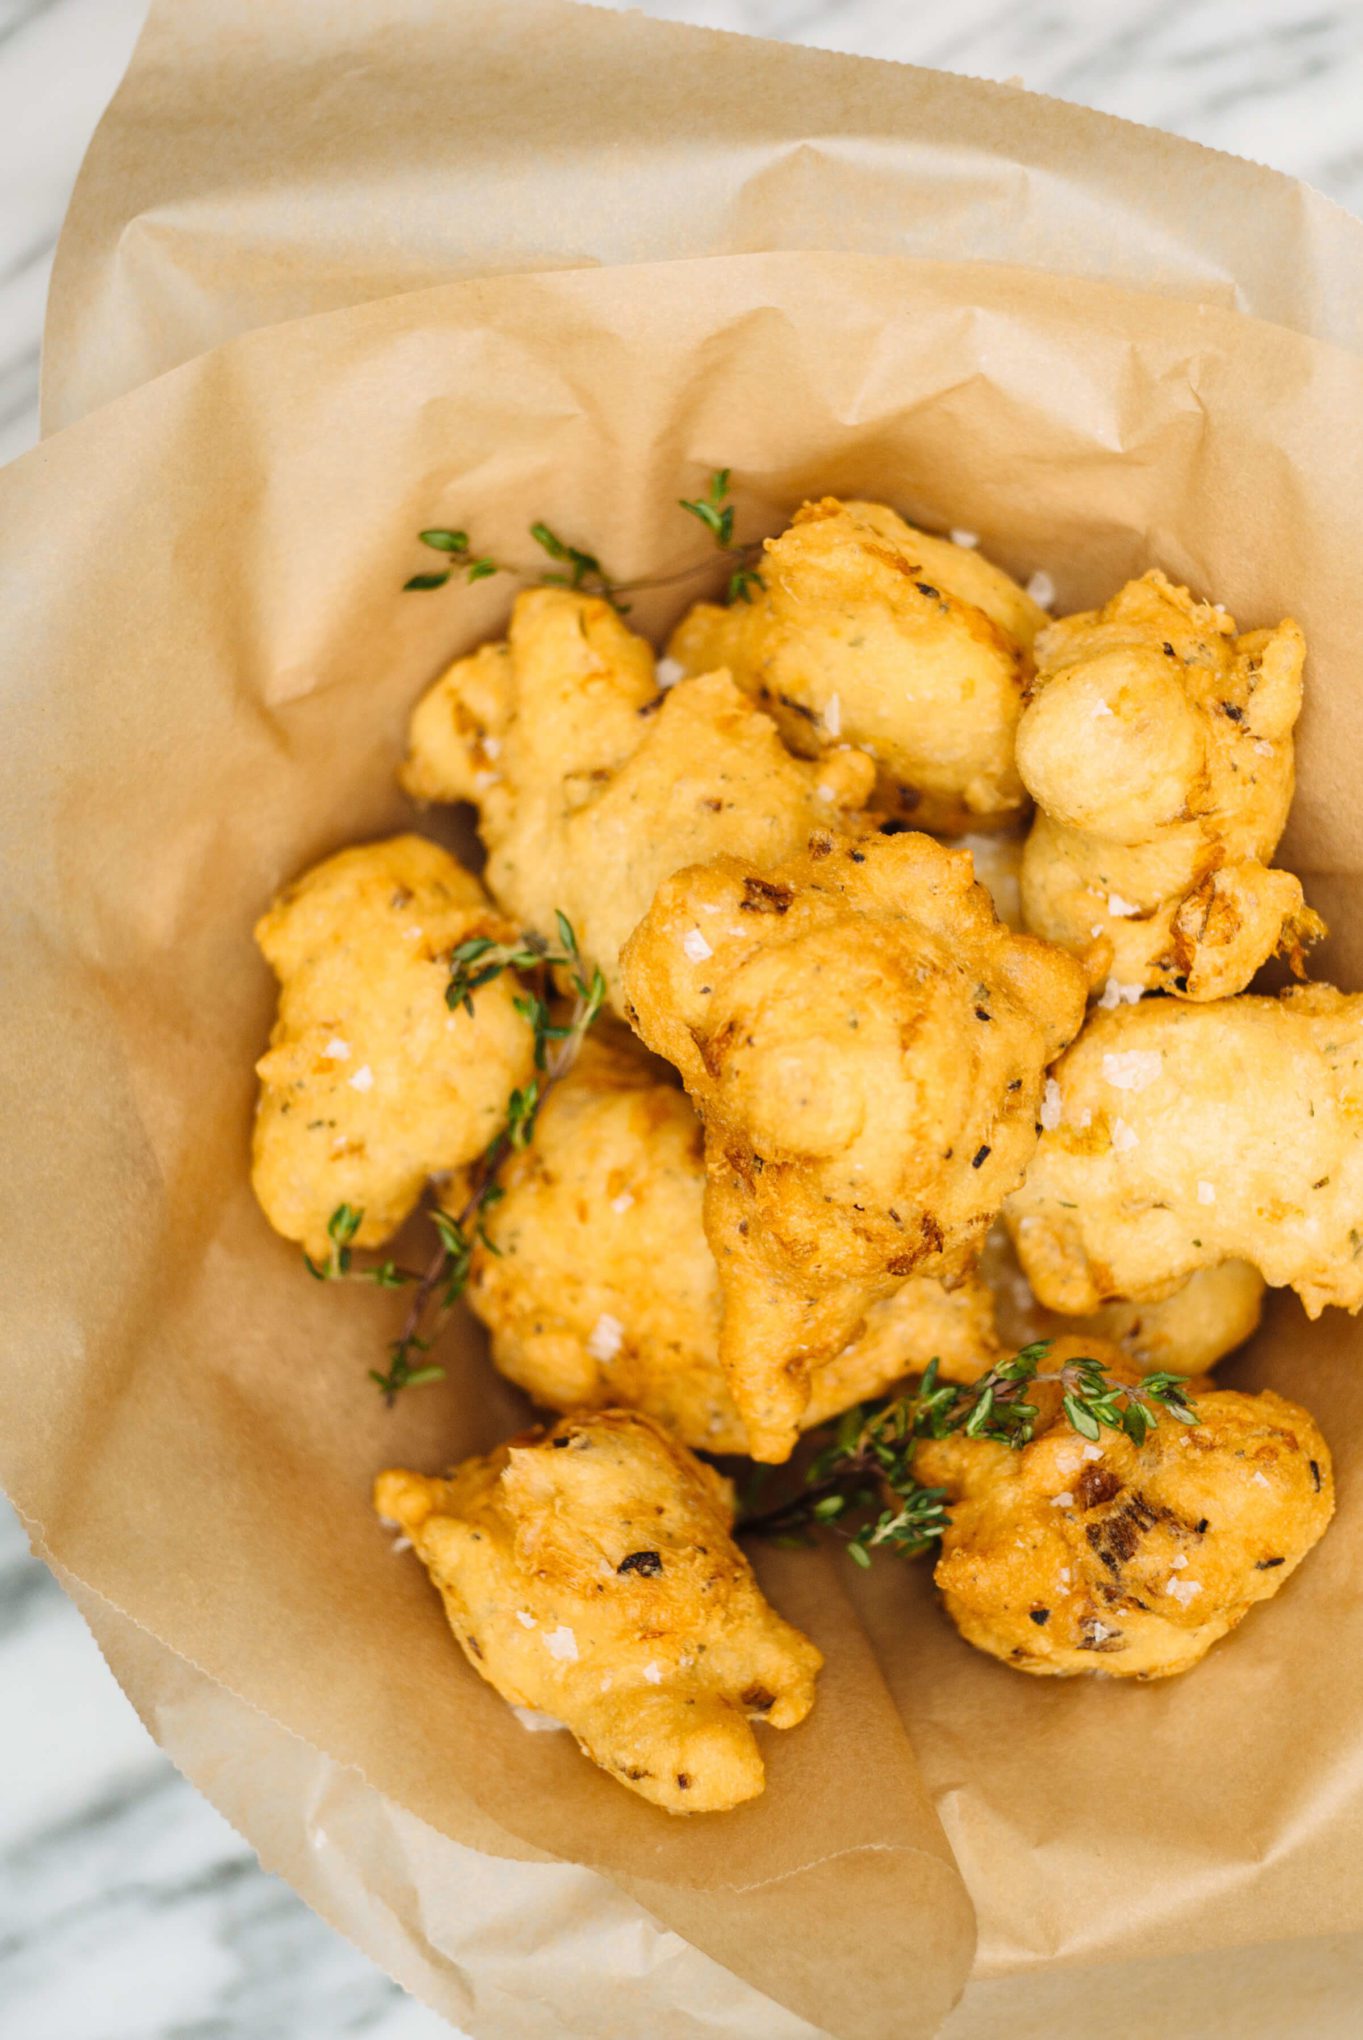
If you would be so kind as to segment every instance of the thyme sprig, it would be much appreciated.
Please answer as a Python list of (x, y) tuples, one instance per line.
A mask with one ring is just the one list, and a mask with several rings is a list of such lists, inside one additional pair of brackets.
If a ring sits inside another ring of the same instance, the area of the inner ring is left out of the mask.
[[(402, 1389), (443, 1378), (444, 1369), (425, 1360), (449, 1314), (466, 1289), (477, 1244), (497, 1253), (486, 1227), (487, 1214), (505, 1193), (498, 1174), (509, 1157), (531, 1143), (539, 1111), (550, 1089), (568, 1073), (605, 1002), (608, 987), (599, 966), (588, 971), (572, 924), (562, 912), (556, 913), (558, 947), (535, 935), (505, 945), (480, 937), (461, 944), (451, 954), (447, 1004), (473, 1012), (475, 993), (507, 970), (542, 974), (534, 989), (514, 995), (515, 1007), (532, 1028), (534, 1076), (508, 1096), (505, 1122), (473, 1167), (467, 1196), (457, 1213), (431, 1210), (439, 1244), (415, 1285), (400, 1332), (390, 1345), (388, 1369), (369, 1372), (390, 1407)], [(558, 1020), (548, 998), (546, 973), (552, 968), (566, 972), (575, 999), (566, 1020)]]
[[(417, 534), (420, 543), (446, 556), (447, 566), (413, 574), (404, 584), (404, 591), (430, 592), (443, 587), (458, 575), (471, 583), (502, 572), (520, 581), (568, 588), (600, 596), (624, 615), (630, 606), (620, 598), (629, 594), (669, 586), (709, 571), (705, 560), (668, 573), (620, 581), (611, 576), (597, 555), (564, 539), (541, 519), (529, 526), (530, 537), (554, 564), (548, 568), (511, 563), (475, 550), (468, 531), (433, 526)], [(751, 601), (753, 588), (764, 585), (752, 562), (760, 555), (760, 542), (733, 543), (735, 509), (728, 499), (731, 470), (725, 468), (710, 475), (705, 495), (695, 500), (679, 499), (679, 504), (707, 527), (720, 550), (735, 564), (728, 583), (728, 600)]]
[(305, 1252), (303, 1258), (310, 1273), (319, 1280), (349, 1279), (369, 1282), (383, 1288), (396, 1288), (420, 1279), (414, 1272), (401, 1267), (389, 1258), (376, 1265), (355, 1265), (353, 1261), (353, 1242), (363, 1221), (363, 1210), (342, 1202), (332, 1213), (327, 1225), (328, 1251), (326, 1261), (317, 1263)]
[(918, 1441), (959, 1432), (1020, 1449), (1033, 1438), (1040, 1411), (1025, 1391), (1044, 1382), (1059, 1386), (1065, 1420), (1080, 1435), (1096, 1443), (1105, 1427), (1123, 1433), (1139, 1448), (1163, 1414), (1184, 1425), (1199, 1422), (1183, 1376), (1154, 1372), (1132, 1387), (1112, 1381), (1098, 1360), (1081, 1356), (1050, 1372), (1041, 1371), (1052, 1341), (1030, 1344), (970, 1385), (941, 1382), (938, 1361), (931, 1361), (915, 1391), (854, 1406), (838, 1420), (830, 1440), (808, 1466), (803, 1487), (778, 1504), (740, 1519), (739, 1530), (788, 1542), (821, 1526), (846, 1541), (854, 1562), (867, 1567), (876, 1548), (911, 1557), (938, 1541), (950, 1523), (946, 1491), (919, 1483), (913, 1468)]
[(458, 565), (451, 564), (442, 570), (416, 573), (404, 585), (404, 591), (428, 591), (443, 587), (458, 570), (471, 583), (491, 576), (502, 570), (489, 555), (473, 555), (468, 534), (462, 531), (443, 528), (429, 528), (418, 533), (419, 542), (458, 561)]
[(735, 508), (729, 501), (731, 469), (723, 468), (711, 474), (705, 495), (697, 499), (679, 499), (679, 507), (691, 514), (709, 530), (717, 547), (737, 562), (729, 580), (727, 591), (729, 601), (752, 602), (754, 588), (764, 587), (761, 574), (751, 563), (761, 549), (756, 545), (734, 546), (733, 539)]

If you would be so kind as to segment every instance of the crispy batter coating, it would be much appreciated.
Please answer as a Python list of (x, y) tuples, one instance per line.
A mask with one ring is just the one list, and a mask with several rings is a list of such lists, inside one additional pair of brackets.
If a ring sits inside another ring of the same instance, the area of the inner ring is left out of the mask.
[(685, 864), (725, 852), (769, 862), (791, 854), (845, 813), (863, 808), (876, 777), (870, 760), (846, 747), (815, 764), (791, 757), (772, 723), (722, 673), (711, 672), (659, 693), (651, 651), (602, 599), (542, 588), (517, 597), (507, 645), (489, 646), (453, 666), (419, 703), (412, 719), (402, 783), (417, 799), (475, 801), (489, 855), (485, 879), (495, 898), (521, 926), (554, 937), (556, 908), (569, 915), (586, 956), (602, 967), (617, 1005), (618, 953), (663, 879)]
[[(991, 1230), (981, 1261), (981, 1274), (993, 1296), (996, 1316), (997, 1359), (1037, 1340), (1074, 1334), (1114, 1344), (1142, 1373), (1157, 1371), (1201, 1375), (1253, 1336), (1261, 1321), (1265, 1283), (1258, 1270), (1243, 1260), (1230, 1260), (1198, 1269), (1162, 1300), (1115, 1300), (1082, 1317), (1069, 1317), (1040, 1305), (1020, 1268), (1005, 1226), (999, 1223)], [(975, 1374), (953, 1375), (944, 1364), (942, 1372), (947, 1379), (973, 1379)]]
[(443, 1599), (452, 1630), (477, 1671), (508, 1701), (564, 1722), (591, 1760), (650, 1802), (674, 1813), (721, 1811), (761, 1794), (765, 1771), (751, 1719), (791, 1728), (809, 1713), (822, 1657), (813, 1644), (770, 1609), (732, 1535), (731, 1485), (640, 1413), (610, 1410), (566, 1419), (459, 1467), (447, 1481), (389, 1470), (375, 1482), (375, 1508), (405, 1530)]
[[(556, 1411), (627, 1405), (655, 1415), (688, 1444), (718, 1453), (743, 1453), (748, 1441), (718, 1358), (721, 1309), (718, 1276), (702, 1222), (705, 1175), (702, 1127), (684, 1093), (629, 1041), (587, 1040), (575, 1068), (548, 1094), (532, 1143), (503, 1170), (504, 1197), (487, 1216), (488, 1243), (475, 1249), (467, 1300), (491, 1332), (494, 1363), (539, 1403)], [(911, 1278), (871, 1309), (860, 1334), (844, 1351), (815, 1364), (800, 1428), (808, 1429), (942, 1356), (952, 1378), (973, 1379), (985, 1366), (992, 1307), (985, 1285), (968, 1278), (952, 1292), (930, 1278)]]
[[(952, 1518), (934, 1574), (950, 1616), (967, 1641), (1027, 1673), (1157, 1678), (1188, 1670), (1258, 1602), (1272, 1597), (1324, 1533), (1334, 1508), (1331, 1456), (1315, 1422), (1304, 1410), (1272, 1393), (1198, 1392), (1196, 1426), (1186, 1427), (1164, 1417), (1138, 1450), (1124, 1435), (1104, 1429), (1096, 1446), (1074, 1433), (1060, 1411), (1057, 1389), (1037, 1390), (1042, 1415), (1033, 1442), (1020, 1450), (958, 1434), (922, 1445), (914, 1463), (922, 1481), (947, 1488)], [(1087, 1351), (1124, 1379), (1119, 1355), (1077, 1338), (1058, 1343), (1048, 1367)]]
[(1082, 970), (1061, 952), (1002, 928), (965, 854), (911, 833), (870, 837), (759, 869), (732, 857), (680, 872), (665, 883), (622, 957), (623, 981), (641, 1037), (676, 1066), (706, 1126), (705, 1228), (718, 1264), (723, 1307), (720, 1355), (755, 1458), (786, 1458), (810, 1394), (812, 1367), (853, 1339), (870, 1306), (913, 1273), (950, 1279), (967, 1268), (1003, 1198), (1018, 1182), (1033, 1149), (1045, 1066), (1080, 1025), (1084, 1001)]
[(722, 666), (776, 718), (791, 748), (811, 756), (848, 741), (869, 751), (880, 767), (876, 802), (889, 813), (912, 818), (915, 826), (951, 834), (1020, 813), (1026, 801), (1014, 760), (1014, 735), (1031, 664), (1031, 644), (1046, 615), (1012, 579), (978, 552), (920, 532), (881, 504), (828, 498), (803, 505), (786, 531), (765, 543), (761, 587), (749, 603), (697, 605), (680, 623), (667, 649), (690, 674)]
[(430, 1175), (463, 1165), (479, 1154), (504, 1122), (508, 1096), (532, 1071), (532, 1031), (514, 1009), (512, 983), (499, 980), (480, 991), (474, 1015), (447, 1010), (450, 948), (477, 934), (504, 940), (514, 932), (492, 908), (477, 880), (443, 849), (415, 835), (406, 835), (341, 851), (289, 885), (255, 929), (256, 941), (280, 981), (278, 1013), (268, 1050), (256, 1065), (261, 1084), (253, 1141), (252, 1186), (271, 1225), (316, 1258), (326, 1258), (328, 1219), (343, 1202), (364, 1213), (355, 1244), (382, 1245), (415, 1207)]
[(1313, 1318), (1329, 1303), (1358, 1311), (1363, 1298), (1363, 998), (1312, 985), (1273, 998), (1244, 996), (1203, 1006), (1162, 999), (1095, 1015), (1053, 1074), (1047, 1124), (1021, 1189), (1009, 1199), (1005, 1212), (1024, 1272), (1044, 1305), (1072, 1314), (1094, 1310), (1107, 1299), (1164, 1297), (1195, 1270), (1234, 1258), (1252, 1262), (1270, 1285), (1294, 1288)]
[(1049, 626), (1036, 640), (1037, 674), (1017, 732), (1017, 766), (1038, 807), (1023, 862), (1022, 895), (1026, 926), (1086, 959), (1094, 981), (1165, 990), (1199, 1002), (1240, 992), (1267, 959), (1281, 950), (1299, 971), (1303, 946), (1325, 932), (1292, 873), (1267, 868), (1286, 821), (1294, 784), (1293, 729), (1301, 709), (1304, 640), (1294, 621), (1239, 636), (1232, 618), (1153, 571), (1123, 587), (1101, 610), (1074, 615)]

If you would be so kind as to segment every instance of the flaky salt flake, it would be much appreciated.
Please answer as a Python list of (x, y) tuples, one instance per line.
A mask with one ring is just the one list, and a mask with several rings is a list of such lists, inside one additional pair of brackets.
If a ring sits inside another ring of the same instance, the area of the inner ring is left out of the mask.
[(1188, 1563), (1188, 1559), (1186, 1554), (1180, 1553), (1173, 1558), (1171, 1562), (1172, 1569), (1176, 1571), (1185, 1569)]
[(1052, 1498), (1051, 1506), (1055, 1508), (1068, 1508), (1074, 1506), (1074, 1494), (1069, 1491), (1065, 1491)]
[(620, 1320), (608, 1313), (602, 1313), (598, 1318), (587, 1341), (587, 1349), (591, 1357), (604, 1362), (613, 1359), (619, 1352), (623, 1342), (624, 1328)]
[(391, 1548), (396, 1555), (412, 1549), (412, 1541), (410, 1537), (403, 1535), (394, 1539)]
[(949, 534), (952, 543), (964, 549), (975, 549), (979, 544), (979, 534), (966, 528), (952, 527)]
[(1056, 590), (1052, 577), (1044, 570), (1038, 569), (1031, 576), (1026, 585), (1026, 593), (1043, 609), (1049, 609), (1055, 600)]
[(1139, 1137), (1131, 1126), (1119, 1116), (1113, 1124), (1111, 1135), (1111, 1149), (1116, 1152), (1128, 1152), (1139, 1146)]
[(1090, 719), (1113, 718), (1114, 712), (1106, 700), (1100, 698), (1096, 704), (1090, 712)]
[(1142, 912), (1139, 904), (1130, 902), (1116, 892), (1110, 892), (1107, 897), (1107, 911), (1110, 917), (1119, 918), (1130, 918)]
[(615, 1197), (611, 1201), (611, 1210), (617, 1214), (624, 1213), (632, 1207), (635, 1201), (634, 1194), (626, 1190)]
[(1250, 1476), (1253, 1483), (1271, 1491), (1272, 1484), (1266, 1477), (1261, 1470), (1257, 1470)]
[(643, 1667), (642, 1676), (645, 1682), (654, 1685), (659, 1685), (662, 1680), (662, 1669), (656, 1661), (651, 1661)]
[(1089, 1462), (1100, 1460), (1103, 1456), (1101, 1448), (1097, 1445), (1090, 1443), (1084, 1447), (1082, 1457), (1084, 1461)]
[(502, 747), (500, 739), (494, 736), (488, 735), (483, 737), (481, 747), (486, 757), (493, 760), (500, 756)]
[(660, 690), (665, 691), (676, 684), (685, 677), (685, 669), (679, 660), (669, 657), (663, 657), (658, 660), (655, 667), (655, 679)]
[(1060, 1127), (1063, 1115), (1063, 1099), (1059, 1083), (1053, 1078), (1047, 1078), (1039, 1114), (1040, 1123), (1044, 1130), (1050, 1131)]
[(576, 1662), (579, 1658), (579, 1651), (576, 1637), (572, 1629), (565, 1625), (561, 1625), (554, 1630), (545, 1634), (542, 1639), (550, 1655), (556, 1659), (567, 1662)]
[(349, 1058), (351, 1053), (350, 1045), (344, 1040), (338, 1037), (334, 1037), (324, 1046), (323, 1053), (327, 1058), (335, 1060), (345, 1060)]
[(373, 1088), (374, 1080), (372, 1069), (366, 1064), (360, 1066), (351, 1076), (348, 1080), (349, 1086), (360, 1092), (367, 1092)]
[(1061, 1583), (1066, 1586), (1070, 1585), (1072, 1577), (1071, 1569), (1067, 1567), (1059, 1569), (1058, 1577)]
[(537, 1626), (537, 1619), (527, 1610), (516, 1610), (516, 1619), (526, 1630), (534, 1630)]
[(1102, 1010), (1114, 1010), (1122, 1005), (1139, 1003), (1144, 993), (1144, 987), (1138, 984), (1123, 984), (1110, 974), (1097, 1004)]
[(1158, 1080), (1162, 1074), (1163, 1055), (1160, 1050), (1133, 1050), (1103, 1053), (1101, 1064), (1102, 1075), (1105, 1081), (1116, 1089), (1136, 1093), (1143, 1091)]
[(1254, 741), (1254, 749), (1257, 754), (1265, 756), (1271, 756), (1273, 752), (1273, 744), (1267, 740), (1260, 738)]
[(522, 1727), (529, 1732), (549, 1732), (562, 1731), (566, 1725), (550, 1714), (513, 1704), (511, 1711)]
[(1214, 1184), (1206, 1180), (1199, 1180), (1197, 1184), (1197, 1202), (1202, 1205), (1210, 1205), (1216, 1203), (1216, 1190)]
[(701, 963), (713, 956), (713, 950), (701, 931), (697, 928), (692, 928), (684, 935), (682, 943), (683, 950), (688, 960), (695, 964)]
[(829, 735), (835, 738), (841, 734), (842, 724), (840, 695), (835, 691), (829, 698), (823, 710), (823, 721), (825, 729)]
[(1195, 1581), (1182, 1579), (1172, 1572), (1165, 1586), (1166, 1592), (1186, 1608), (1203, 1590), (1201, 1584)]

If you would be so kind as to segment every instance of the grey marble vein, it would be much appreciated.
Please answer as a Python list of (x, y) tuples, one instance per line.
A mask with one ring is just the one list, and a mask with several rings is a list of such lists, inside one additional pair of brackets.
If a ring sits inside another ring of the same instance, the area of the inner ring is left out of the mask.
[[(0, 2040), (430, 2040), (447, 2029), (388, 1982), (257, 1865), (251, 1852), (152, 1746), (70, 1605), (29, 1553), (11, 1513), (0, 1509)], [(1291, 171), (1358, 212), (1363, 210), (1363, 4), (1349, 0), (951, 0), (644, 0), (646, 13), (1001, 78), (1162, 127)], [(141, 20), (143, 0), (0, 0), (0, 462), (27, 449), (36, 434), (38, 344), (52, 252), (79, 155), (125, 63)]]

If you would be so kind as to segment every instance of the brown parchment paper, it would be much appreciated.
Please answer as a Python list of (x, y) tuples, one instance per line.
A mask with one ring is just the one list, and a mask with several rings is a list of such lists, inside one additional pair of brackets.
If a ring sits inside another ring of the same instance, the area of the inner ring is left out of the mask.
[(473, 275), (766, 250), (819, 249), (1015, 263), (1221, 303), (1351, 347), (1361, 331), (1356, 222), (1324, 197), (1281, 175), (1138, 126), (992, 82), (766, 42), (550, 0), (156, 0), (128, 76), (93, 140), (58, 251), (45, 350), (43, 422), (47, 431), (245, 328)]
[[(366, 1510), (368, 1476), (387, 1459), (434, 1465), (506, 1433), (520, 1414), (468, 1333), (451, 1343), (449, 1382), (384, 1413), (364, 1375), (388, 1328), (392, 1299), (314, 1286), (254, 1210), (243, 1172), (255, 1053), (267, 1030), (272, 992), (248, 942), (251, 919), (281, 879), (324, 851), (404, 819), (390, 780), (406, 706), (442, 660), (501, 624), (503, 583), (426, 599), (399, 595), (418, 525), (457, 518), (506, 554), (535, 514), (593, 543), (621, 577), (705, 556), (672, 507), (679, 484), (732, 464), (743, 530), (769, 527), (808, 490), (870, 491), (933, 524), (968, 523), (1016, 571), (1046, 563), (1066, 604), (1089, 601), (1149, 559), (1214, 591), (1250, 623), (1294, 609), (1313, 648), (1293, 849), (1338, 925), (1331, 965), (1359, 982), (1355, 601), (1363, 363), (1242, 314), (1004, 268), (795, 253), (466, 282), (248, 335), (91, 415), (0, 476), (0, 608), (12, 685), (3, 823), (7, 1151), (0, 1253), (8, 1352), (0, 1470), (44, 1551), (70, 1576), (262, 1721), (261, 1793), (245, 1791), (229, 1746), (215, 1766), (244, 1828), (269, 1840), (280, 1824), (272, 1747), (288, 1735), (341, 1804), (347, 1929), (405, 1975), (414, 1943), (458, 1963), (436, 1920), (514, 1901), (449, 1856), (437, 1882), (369, 1855), (392, 1807), (467, 1851), (585, 1867), (595, 1878), (545, 1930), (531, 1880), (497, 1984), (559, 2014), (573, 1963), (594, 1965), (621, 1993), (594, 2031), (764, 2031), (765, 2009), (741, 1993), (698, 2011), (688, 1964), (649, 1954), (626, 1976), (614, 1952), (620, 1895), (712, 1960), (811, 2025), (842, 2036), (933, 2031), (966, 1976), (978, 1916), (978, 1978), (1128, 1965), (1358, 1932), (1359, 1655), (1358, 1326), (1338, 1316), (1307, 1332), (1291, 1302), (1234, 1378), (1269, 1379), (1316, 1408), (1339, 1458), (1340, 1521), (1299, 1577), (1191, 1678), (1151, 1689), (1023, 1681), (956, 1642), (918, 1570), (885, 1568), (862, 1580), (835, 1555), (763, 1554), (765, 1584), (829, 1656), (818, 1708), (800, 1732), (770, 1738), (767, 1796), (724, 1820), (676, 1823), (622, 1794), (559, 1737), (529, 1737), (456, 1657), (416, 1567), (394, 1557)], [(452, 1993), (437, 2000), (476, 2030), (515, 2032), (518, 2015)], [(211, 1706), (176, 1752), (215, 1789)], [(133, 1681), (158, 1731), (170, 1681), (154, 1669)], [(640, 626), (661, 630), (683, 598), (674, 588), (640, 602)]]
[[(399, 597), (418, 524), (470, 521), (489, 545), (520, 553), (533, 515), (597, 546), (620, 575), (701, 556), (669, 504), (716, 464), (740, 474), (744, 530), (772, 528), (806, 489), (877, 492), (931, 523), (970, 525), (1012, 567), (1047, 566), (1070, 604), (1155, 560), (1260, 622), (1294, 609), (1313, 647), (1292, 852), (1337, 931), (1326, 967), (1363, 983), (1352, 543), (1360, 508), (1359, 228), (1299, 186), (1211, 153), (1003, 89), (525, 0), (502, 6), (183, 0), (158, 9), (79, 190), (52, 303), (47, 414), (59, 423), (248, 327), (333, 304), (358, 308), (241, 340), (112, 405), (0, 477), (0, 618), (12, 697), (4, 811), (6, 1211), (0, 1225), (7, 1363), (0, 1471), (156, 1735), (266, 1856), (378, 1960), (473, 2033), (978, 2034), (1098, 2021), (1113, 2033), (1320, 2030), (1363, 1988), (1358, 1833), (1356, 1401), (1357, 1327), (1280, 1308), (1258, 1350), (1232, 1372), (1311, 1401), (1340, 1457), (1341, 1520), (1298, 1580), (1189, 1681), (1139, 1692), (1025, 1683), (964, 1650), (936, 1614), (924, 1573), (859, 1576), (800, 1554), (763, 1557), (768, 1589), (831, 1658), (811, 1724), (770, 1742), (770, 1792), (756, 1809), (686, 1828), (625, 1799), (558, 1738), (526, 1738), (455, 1658), (423, 1587), (368, 1523), (367, 1476), (390, 1457), (432, 1465), (505, 1432), (521, 1413), (467, 1333), (446, 1386), (385, 1417), (363, 1377), (389, 1326), (385, 1300), (319, 1290), (257, 1218), (243, 1184), (251, 1070), (271, 1004), (247, 931), (277, 880), (337, 844), (408, 819), (390, 784), (406, 706), (443, 659), (502, 623), (503, 583), (438, 598)], [(547, 270), (366, 303), (380, 292), (479, 269)]]

